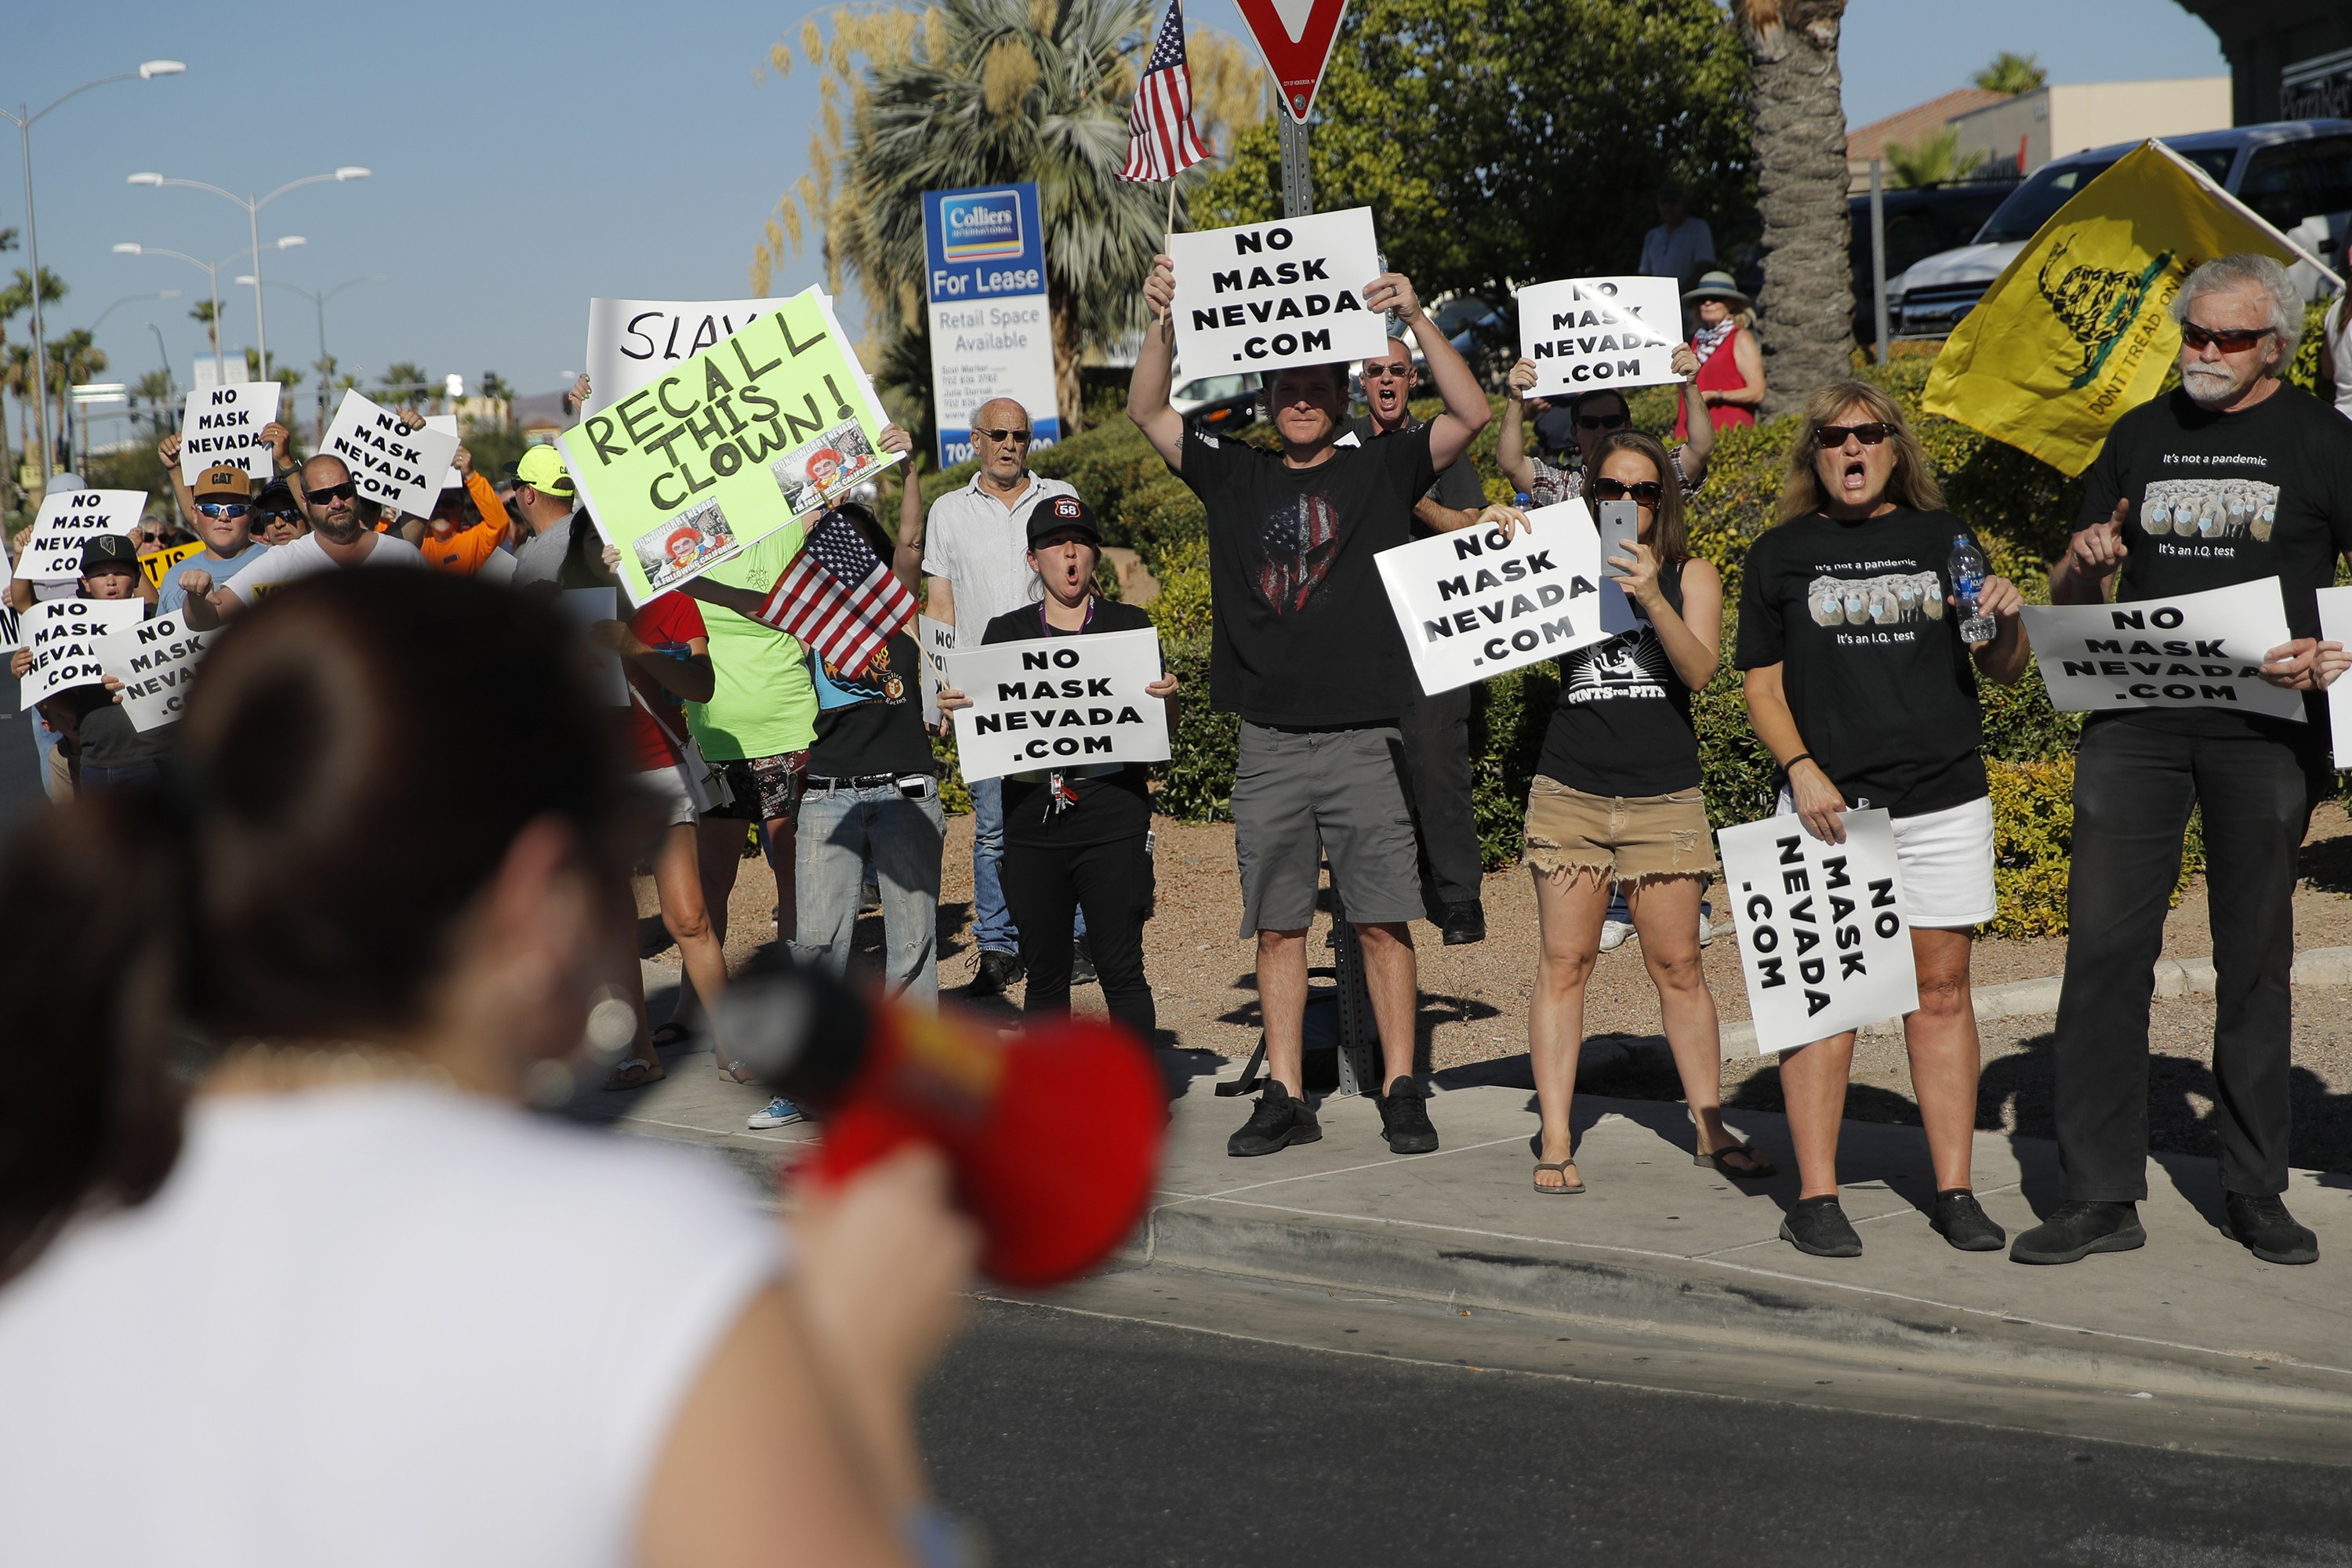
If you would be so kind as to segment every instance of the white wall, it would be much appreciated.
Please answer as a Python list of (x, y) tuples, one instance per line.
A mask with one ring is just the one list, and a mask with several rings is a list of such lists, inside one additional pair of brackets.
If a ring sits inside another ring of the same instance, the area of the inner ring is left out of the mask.
[(2227, 76), (2162, 80), (2052, 85), (1957, 117), (1952, 122), (1961, 152), (1982, 151), (1989, 163), (2014, 162), (2022, 138), (2028, 174), (2058, 156), (2111, 143), (2229, 128), (2231, 122), (2231, 81)]

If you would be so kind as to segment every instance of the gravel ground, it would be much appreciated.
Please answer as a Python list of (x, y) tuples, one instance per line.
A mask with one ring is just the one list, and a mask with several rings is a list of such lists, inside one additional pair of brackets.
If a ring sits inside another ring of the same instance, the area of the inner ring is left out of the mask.
[[(1258, 1026), (1252, 944), (1239, 935), (1231, 826), (1193, 826), (1157, 819), (1157, 914), (1146, 929), (1147, 963), (1157, 998), (1162, 1046), (1181, 1048), (1201, 1074), (1255, 1047)], [(1484, 892), (1489, 935), (1483, 944), (1444, 948), (1431, 927), (1419, 925), (1421, 1054), (1429, 1069), (1462, 1081), (1524, 1079), (1526, 1005), (1533, 979), (1537, 931), (1533, 889), (1524, 870), (1488, 875)], [(2306, 1168), (2352, 1172), (2352, 991), (2307, 989), (2296, 993), (2294, 1163)], [(2210, 998), (2156, 1003), (2151, 1023), (2152, 1137), (2160, 1151), (2211, 1154)], [(1996, 1020), (1982, 1026), (1986, 1064), (1979, 1124), (2036, 1136), (2050, 1136), (2050, 1019)], [(2295, 898), (2298, 947), (2352, 945), (2352, 818), (2334, 801), (2316, 813)], [(1587, 1036), (1655, 1037), (1657, 1005), (1634, 942), (1599, 958), (1588, 997)], [(950, 818), (940, 914), (941, 992), (957, 998), (970, 981), (971, 817)], [(1857, 1050), (1848, 1115), (1861, 1120), (1916, 1123), (1900, 1037), (1865, 1036)], [(761, 861), (745, 860), (730, 906), (730, 968), (757, 963), (773, 938), (773, 884)], [(2064, 939), (1988, 940), (1977, 945), (1972, 973), (1979, 985), (2057, 974), (2063, 969)], [(1591, 1091), (1641, 1098), (1680, 1099), (1673, 1071), (1638, 1051), (1618, 1066), (1589, 1066), (1580, 1082)], [(2164, 952), (2177, 958), (2208, 956), (2212, 946), (2200, 878), (2168, 919)], [(1725, 1062), (1726, 1100), (1756, 1109), (1780, 1109), (1777, 1067), (1749, 1056)], [(1706, 949), (1707, 973), (1724, 1019), (1748, 1016), (1734, 944), (1720, 939)], [(638, 885), (645, 952), (668, 958), (648, 879)], [(870, 912), (859, 924), (860, 960), (870, 963), (880, 952), (880, 919)], [(1100, 992), (1085, 986), (1074, 994), (1078, 1011), (1100, 1013)], [(973, 1005), (1010, 1020), (1017, 1009), (996, 998)], [(1319, 926), (1310, 953), (1327, 963)]]

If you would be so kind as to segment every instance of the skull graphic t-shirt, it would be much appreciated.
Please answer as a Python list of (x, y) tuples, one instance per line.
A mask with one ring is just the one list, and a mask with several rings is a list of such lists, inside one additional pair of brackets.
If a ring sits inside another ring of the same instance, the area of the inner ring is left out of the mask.
[[(2299, 388), (2283, 384), (2263, 401), (2235, 414), (2207, 413), (2179, 389), (2122, 416), (2087, 472), (2078, 529), (2110, 520), (2119, 499), (2129, 504), (2122, 532), (2126, 551), (2115, 594), (2119, 603), (2211, 590), (2271, 576), (2278, 579), (2291, 637), (2318, 636), (2315, 590), (2333, 583), (2336, 556), (2352, 547), (2352, 422)], [(2212, 708), (2095, 714), (2095, 722), (2123, 721), (2209, 735), (2284, 730), (2324, 737), (2327, 726), (2324, 693), (2311, 693), (2308, 726)]]
[[(1640, 799), (1698, 788), (1702, 773), (1691, 709), (1691, 691), (1675, 669), (1654, 626), (1639, 606), (1627, 602), (1620, 612), (1604, 605), (1604, 626), (1617, 625), (1612, 636), (1563, 655), (1559, 661), (1560, 693), (1536, 771), (1569, 787), (1595, 795)], [(1662, 566), (1657, 582), (1670, 607), (1678, 614), (1683, 606), (1683, 561)], [(1618, 584), (1605, 581), (1600, 592), (1626, 600)]]
[(1744, 564), (1736, 658), (1739, 670), (1780, 665), (1783, 691), (1805, 747), (1853, 808), (1885, 807), (1895, 817), (1920, 816), (1967, 804), (1988, 794), (1976, 674), (1948, 595), (1948, 563), (1954, 539), (1968, 531), (1952, 513), (1898, 507), (1879, 517), (1846, 521), (1817, 514), (1776, 525), (1755, 540)]
[(1188, 429), (1180, 477), (1202, 500), (1207, 516), (1213, 616), (1211, 668), (1211, 704), (1255, 724), (1303, 727), (1365, 725), (1394, 721), (1414, 690), (1411, 659), (1372, 556), (1412, 539), (1412, 506), (1435, 480), (1426, 426), (1363, 444), (1338, 446), (1315, 468), (1290, 468), (1277, 453)]

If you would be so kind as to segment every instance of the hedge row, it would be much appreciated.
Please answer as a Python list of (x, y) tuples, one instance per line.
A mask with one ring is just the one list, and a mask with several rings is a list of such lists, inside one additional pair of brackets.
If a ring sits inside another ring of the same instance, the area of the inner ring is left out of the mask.
[[(1161, 585), (1151, 609), (1170, 668), (1184, 680), (1188, 697), (1161, 778), (1159, 810), (1185, 821), (1229, 820), (1238, 721), (1207, 709), (1210, 606), (1205, 518), (1201, 505), (1125, 418), (1116, 418), (1035, 455), (1035, 471), (1071, 482), (1098, 515), (1108, 542), (1135, 549)], [(1997, 935), (2029, 936), (2063, 932), (2071, 848), (2073, 752), (2082, 719), (2055, 711), (2036, 670), (2013, 688), (1981, 683), (2001, 914), (1987, 928)], [(1996, 571), (2017, 581), (2031, 602), (2047, 600), (2047, 565), (2063, 548), (2081, 503), (2083, 484), (2016, 449), (1918, 407), (1932, 357), (1923, 352), (1859, 370), (1904, 405), (1940, 476), (1949, 505), (1983, 540)], [(1548, 664), (1492, 678), (1477, 689), (1471, 721), (1475, 814), (1489, 868), (1517, 860), (1528, 789), (1559, 691), (1555, 668)], [(1748, 546), (1771, 521), (1797, 421), (1722, 432), (1691, 515), (1693, 549), (1719, 566), (1727, 583), (1727, 648), (1737, 632), (1732, 615)], [(1775, 803), (1772, 763), (1749, 729), (1738, 678), (1728, 661), (1694, 702), (1706, 799), (1717, 826), (1769, 816)], [(1673, 393), (1653, 388), (1631, 398), (1636, 425), (1664, 435), (1673, 426)], [(1471, 450), (1490, 499), (1510, 499), (1494, 456), (1500, 420), (1490, 421)], [(2317, 309), (2290, 378), (2309, 388), (2315, 383)], [(923, 479), (927, 498), (969, 481), (970, 465)], [(2201, 834), (2191, 820), (2180, 885), (2202, 864)]]

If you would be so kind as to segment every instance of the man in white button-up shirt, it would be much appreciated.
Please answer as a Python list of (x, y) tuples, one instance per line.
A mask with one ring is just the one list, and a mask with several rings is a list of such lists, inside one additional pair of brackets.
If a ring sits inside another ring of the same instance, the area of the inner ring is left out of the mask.
[[(1014, 400), (999, 398), (983, 405), (972, 416), (971, 439), (982, 468), (967, 487), (940, 497), (929, 509), (924, 534), (922, 560), (930, 616), (957, 625), (959, 647), (976, 647), (992, 618), (1035, 601), (1041, 591), (1027, 560), (1027, 520), (1035, 504), (1051, 497), (1077, 493), (1066, 482), (1033, 475), (1026, 467), (1034, 428), (1027, 412)], [(1003, 819), (1000, 780), (987, 779), (970, 783), (975, 809), (973, 938), (980, 955), (971, 994), (982, 996), (1003, 991), (1020, 977), (1017, 935), (1001, 889)]]

